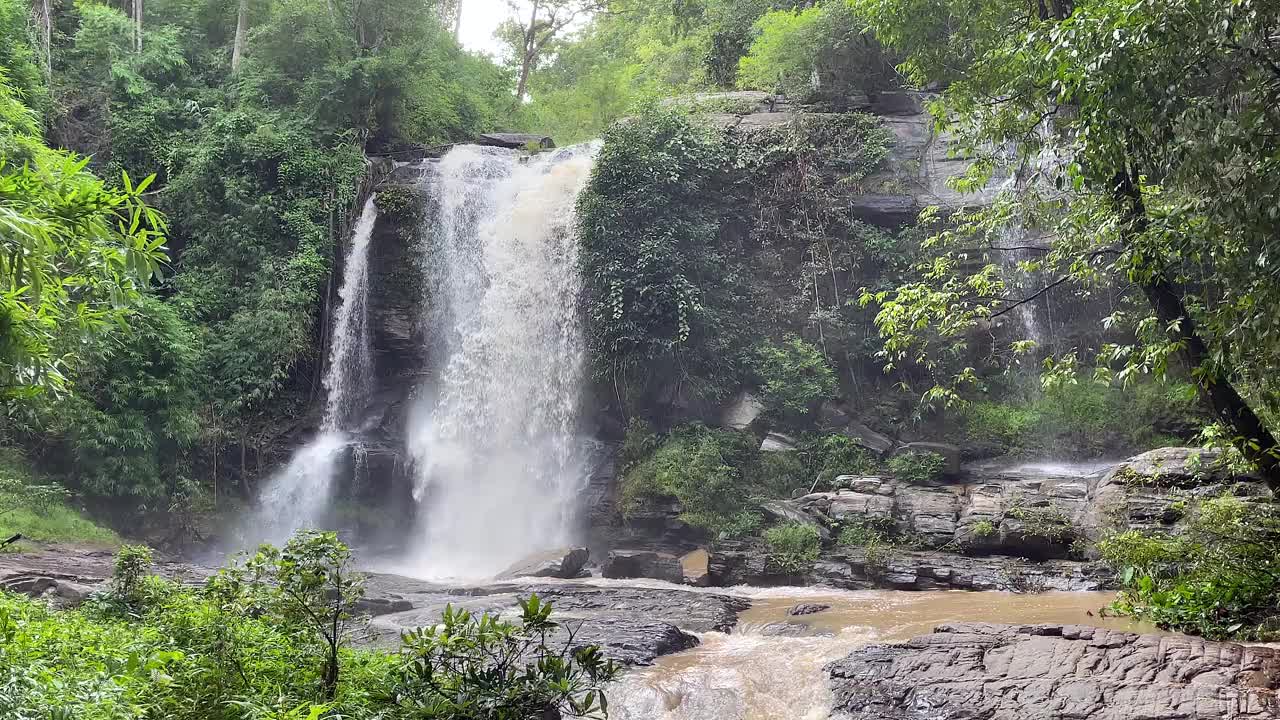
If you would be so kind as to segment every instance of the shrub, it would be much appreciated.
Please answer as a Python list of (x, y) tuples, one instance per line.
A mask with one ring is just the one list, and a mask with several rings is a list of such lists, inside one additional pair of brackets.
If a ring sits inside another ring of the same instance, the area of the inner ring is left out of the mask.
[(898, 479), (917, 484), (934, 482), (944, 474), (947, 464), (946, 458), (934, 452), (908, 451), (894, 456), (888, 462), (889, 469)]
[(1280, 606), (1280, 507), (1270, 501), (1224, 497), (1205, 501), (1191, 512), (1183, 534), (1169, 536), (1130, 530), (1107, 537), (1098, 546), (1104, 560), (1119, 572), (1122, 590), (1114, 607), (1120, 612), (1156, 623), (1161, 627), (1217, 639), (1272, 640), (1280, 636), (1277, 628)]
[(411, 631), (404, 636), (403, 663), (398, 672), (394, 693), (402, 706), (422, 712), (424, 716), (444, 720), (467, 720), (478, 717), (508, 720), (570, 716), (593, 717), (608, 711), (601, 687), (617, 675), (618, 664), (604, 659), (598, 646), (575, 646), (572, 631), (564, 643), (553, 638), (561, 626), (550, 619), (552, 607), (535, 594), (522, 601), (519, 625), (507, 623), (485, 613), (476, 619), (468, 612), (447, 606), (440, 625)]
[(1004, 513), (1009, 517), (1016, 519), (1021, 523), (1021, 534), (1027, 537), (1038, 538), (1057, 544), (1065, 544), (1075, 536), (1076, 532), (1068, 517), (1056, 506), (1034, 507), (1016, 503)]
[(977, 538), (985, 538), (993, 536), (996, 532), (994, 524), (988, 520), (982, 520), (975, 523), (971, 526), (971, 534)]
[(803, 443), (800, 449), (811, 476), (816, 478), (818, 485), (831, 487), (835, 478), (843, 474), (858, 475), (873, 473), (877, 471), (877, 462), (867, 450), (856, 444), (854, 440), (843, 435), (827, 435), (811, 439)]
[(832, 396), (838, 388), (835, 376), (826, 358), (818, 348), (793, 335), (780, 345), (766, 344), (757, 351), (759, 359), (759, 373), (762, 379), (761, 396), (766, 408), (777, 417), (794, 417), (807, 413), (814, 404)]
[(844, 524), (840, 531), (837, 541), (839, 545), (847, 547), (864, 547), (887, 542), (894, 531), (892, 518), (885, 516), (868, 516)]
[(696, 425), (675, 430), (646, 458), (626, 470), (622, 479), (618, 507), (626, 518), (642, 510), (655, 500), (664, 497), (674, 497), (682, 507), (681, 519), (716, 536), (742, 526), (734, 520), (749, 508), (750, 500), (759, 493), (759, 456), (754, 437), (741, 433), (713, 430)]
[(764, 537), (768, 550), (768, 559), (770, 566), (788, 575), (799, 575), (811, 570), (819, 555), (821, 540), (818, 529), (812, 525), (794, 522), (769, 528), (765, 532)]
[(153, 562), (153, 556), (150, 548), (142, 545), (124, 545), (115, 554), (113, 573), (110, 583), (110, 598), (128, 611), (136, 612), (142, 607), (144, 595), (144, 580), (148, 575)]

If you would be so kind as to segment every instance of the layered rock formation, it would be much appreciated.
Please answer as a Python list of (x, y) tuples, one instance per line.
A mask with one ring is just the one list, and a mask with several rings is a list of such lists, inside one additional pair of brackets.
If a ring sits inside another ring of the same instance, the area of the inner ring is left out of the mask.
[(1234, 720), (1280, 717), (1280, 650), (1205, 641), (1190, 637), (1143, 635), (1073, 625), (998, 625), (967, 623), (939, 626), (935, 633), (900, 644), (867, 646), (828, 667), (839, 717), (861, 720), (1059, 720), (1189, 720), (1207, 718)]

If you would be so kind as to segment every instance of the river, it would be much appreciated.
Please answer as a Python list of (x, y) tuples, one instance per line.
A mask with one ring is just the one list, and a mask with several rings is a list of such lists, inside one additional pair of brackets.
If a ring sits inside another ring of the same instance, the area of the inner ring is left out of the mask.
[[(1016, 594), (997, 592), (932, 591), (842, 591), (819, 588), (733, 588), (728, 591), (748, 597), (753, 602), (730, 633), (711, 632), (700, 635), (701, 644), (694, 649), (660, 658), (654, 665), (629, 671), (610, 691), (610, 718), (626, 720), (818, 720), (828, 718), (833, 701), (823, 666), (866, 644), (901, 641), (929, 633), (938, 624), (954, 621), (1009, 623), (1079, 623), (1140, 632), (1157, 632), (1153, 627), (1125, 619), (1100, 616), (1099, 609), (1115, 598), (1113, 593), (1068, 593)], [(798, 603), (829, 604), (831, 609), (791, 618), (787, 611)]]

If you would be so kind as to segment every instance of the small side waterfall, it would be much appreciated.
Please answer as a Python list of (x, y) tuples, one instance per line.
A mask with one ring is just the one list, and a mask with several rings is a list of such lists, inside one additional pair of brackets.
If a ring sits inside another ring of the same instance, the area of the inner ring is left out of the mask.
[(319, 434), (295, 452), (288, 463), (268, 480), (260, 496), (254, 525), (245, 532), (250, 536), (280, 543), (297, 529), (320, 526), (329, 507), (334, 483), (340, 462), (351, 441), (350, 432), (356, 429), (372, 370), (368, 327), (367, 306), (369, 267), (369, 246), (377, 215), (374, 197), (370, 195), (353, 230), (351, 243), (346, 256), (327, 368), (323, 381), (326, 394), (326, 404)]
[(507, 150), (462, 145), (442, 158), (433, 176), (435, 214), (427, 219), (429, 282), (433, 306), (427, 319), (438, 377), (423, 389), (406, 440), (414, 464), (420, 528), (410, 561), (419, 571), (432, 576), (489, 577), (532, 551), (569, 542), (572, 516), (587, 473), (576, 426), (583, 371), (584, 341), (576, 304), (580, 289), (574, 221), (575, 200), (590, 174), (595, 147), (582, 146), (533, 157)]

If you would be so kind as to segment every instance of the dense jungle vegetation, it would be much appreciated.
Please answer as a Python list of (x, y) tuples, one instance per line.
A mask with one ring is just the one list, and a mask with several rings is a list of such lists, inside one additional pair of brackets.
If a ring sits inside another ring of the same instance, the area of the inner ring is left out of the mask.
[[(543, 0), (541, 16), (518, 15), (497, 30), (509, 50), (497, 59), (462, 50), (455, 37), (457, 2), (394, 0), (0, 0), (0, 443), (0, 529), (41, 540), (120, 541), (70, 509), (91, 502), (100, 521), (176, 541), (217, 504), (244, 501), (318, 391), (331, 273), (366, 174), (367, 157), (447, 144), (499, 128), (547, 132), (562, 144), (601, 136), (605, 142), (579, 209), (591, 367), (616, 416), (627, 419), (623, 510), (674, 495), (691, 523), (717, 536), (762, 535), (784, 567), (810, 565), (816, 542), (802, 527), (763, 528), (750, 503), (885, 467), (858, 447), (824, 431), (825, 408), (856, 398), (885, 423), (945, 428), (949, 439), (1019, 457), (1056, 449), (1094, 457), (1170, 444), (1209, 443), (1226, 449), (1227, 462), (1280, 490), (1279, 287), (1276, 271), (1280, 239), (1280, 6), (1258, 0), (1092, 0), (1004, 3), (987, 0)], [(588, 654), (531, 677), (512, 669), (513, 706), (452, 707), (430, 689), (439, 636), (412, 638), (400, 656), (340, 647), (309, 621), (318, 606), (348, 622), (357, 584), (333, 538), (305, 537), (225, 574), (201, 592), (142, 577), (139, 550), (122, 553), (116, 592), (73, 614), (0, 595), (0, 709), (58, 693), (69, 717), (167, 717), (199, 705), (215, 717), (528, 717), (530, 707), (592, 712), (608, 668)], [(1280, 588), (1280, 525), (1272, 505), (1214, 497), (1191, 506), (1184, 535), (1117, 534), (1099, 548), (1126, 583), (1121, 609), (1211, 637), (1272, 635)], [(894, 136), (872, 115), (847, 111), (748, 136), (698, 119), (734, 106), (662, 101), (703, 91), (758, 89), (819, 110), (848, 110), (861, 97), (899, 88), (931, 90), (930, 111), (973, 164), (954, 186), (972, 191), (1003, 182), (997, 202), (895, 228), (867, 224), (846, 210), (848, 197), (873, 192)], [(1097, 328), (1049, 347), (992, 328), (1023, 304), (1049, 293), (1069, 304), (1109, 306)], [(698, 425), (696, 408), (721, 404), (743, 387), (758, 391), (771, 428), (797, 436), (800, 454), (762, 454), (744, 435)], [(544, 609), (532, 601), (520, 628), (462, 616), (448, 629), (480, 647), (542, 641), (551, 629)], [(52, 686), (43, 668), (64, 664), (84, 646), (98, 653), (66, 689)], [(1013, 242), (1027, 253), (1017, 270), (1046, 280), (1025, 292), (995, 255)], [(487, 669), (478, 656), (443, 679), (465, 696)], [(933, 476), (937, 459), (920, 455), (890, 471)], [(848, 544), (888, 541), (879, 528), (849, 528)]]

